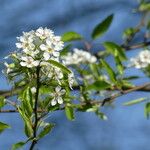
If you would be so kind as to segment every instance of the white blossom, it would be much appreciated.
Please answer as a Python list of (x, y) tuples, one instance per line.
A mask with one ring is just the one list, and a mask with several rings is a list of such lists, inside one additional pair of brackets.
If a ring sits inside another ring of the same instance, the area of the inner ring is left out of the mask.
[(70, 73), (68, 76), (69, 87), (72, 89), (74, 89), (72, 87), (75, 81), (75, 78), (73, 73)]
[(63, 104), (63, 98), (62, 97), (66, 92), (63, 88), (62, 90), (60, 86), (58, 86), (55, 88), (55, 92), (50, 95), (54, 98), (51, 100), (51, 105), (54, 106), (58, 103), (59, 104)]
[[(17, 37), (18, 42), (16, 43), (17, 51), (16, 51), (9, 55), (10, 59), (15, 62), (17, 67), (26, 67), (31, 69), (40, 66), (40, 75), (41, 79), (47, 81), (52, 80), (56, 81), (60, 87), (63, 83), (64, 74), (60, 68), (56, 66), (51, 64), (48, 60), (54, 60), (60, 63), (60, 52), (63, 48), (64, 44), (60, 36), (56, 36), (53, 31), (47, 28), (43, 28), (41, 27), (36, 30), (34, 30), (27, 32), (23, 32), (23, 36)], [(14, 68), (11, 68), (9, 64), (5, 63), (6, 69), (6, 73), (10, 75), (9, 72), (13, 71)], [(73, 82), (72, 78), (70, 77), (68, 85), (69, 86), (71, 87)], [(34, 87), (32, 90), (33, 90), (34, 93)]]
[(35, 33), (36, 35), (37, 36), (41, 38), (39, 39), (43, 39), (41, 40), (48, 38), (49, 37), (53, 37), (54, 36), (54, 32), (52, 30), (45, 28), (40, 27), (40, 28), (37, 29)]
[(9, 64), (6, 62), (4, 62), (4, 66), (5, 65), (7, 69), (6, 70), (7, 75), (8, 74), (12, 71), (13, 71), (14, 65), (15, 64)]
[(97, 59), (95, 56), (88, 52), (80, 49), (75, 48), (73, 51), (73, 53), (69, 53), (65, 56), (62, 57), (64, 64), (69, 65), (73, 64), (88, 63), (94, 63), (98, 60)]
[(31, 90), (32, 94), (36, 93), (36, 87), (32, 87)]
[(21, 59), (20, 65), (24, 67), (32, 68), (33, 67), (38, 66), (40, 62), (37, 60), (35, 60), (31, 57), (29, 56), (25, 56), (27, 57), (22, 56)]
[(141, 51), (136, 57), (130, 59), (130, 66), (133, 66), (138, 69), (145, 68), (149, 65), (150, 65), (150, 51), (148, 50), (143, 50), (145, 51)]

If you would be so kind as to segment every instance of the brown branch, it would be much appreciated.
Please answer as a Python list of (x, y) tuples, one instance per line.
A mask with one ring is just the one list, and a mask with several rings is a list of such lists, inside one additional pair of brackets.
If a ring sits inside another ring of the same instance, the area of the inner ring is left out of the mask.
[[(122, 91), (121, 92), (114, 95), (108, 98), (106, 98), (103, 100), (98, 100), (100, 101), (94, 100), (88, 101), (88, 104), (87, 102), (83, 102), (77, 105), (81, 107), (87, 105), (87, 104), (96, 105), (104, 106), (106, 103), (115, 101), (116, 99), (117, 98), (126, 94), (136, 91), (138, 91), (145, 88), (150, 87), (150, 83), (145, 83), (145, 84), (138, 86), (136, 86), (130, 89)], [(18, 110), (0, 110), (0, 113), (18, 113)], [(47, 113), (47, 110), (43, 110), (37, 109), (37, 112), (40, 113)], [(57, 109), (59, 110), (63, 110), (65, 109), (65, 105), (64, 107)], [(78, 108), (77, 109), (78, 111)]]

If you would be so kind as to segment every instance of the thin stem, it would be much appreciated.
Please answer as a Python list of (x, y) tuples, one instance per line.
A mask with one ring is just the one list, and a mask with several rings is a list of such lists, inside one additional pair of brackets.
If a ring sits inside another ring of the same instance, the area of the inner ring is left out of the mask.
[(37, 67), (36, 74), (37, 75), (36, 80), (36, 89), (35, 100), (33, 112), (34, 114), (34, 119), (33, 134), (33, 140), (30, 147), (30, 150), (34, 150), (33, 149), (37, 142), (37, 138), (36, 140), (37, 136), (37, 131), (38, 117), (38, 98), (39, 94), (40, 82), (40, 76), (39, 78), (40, 71), (40, 67)]

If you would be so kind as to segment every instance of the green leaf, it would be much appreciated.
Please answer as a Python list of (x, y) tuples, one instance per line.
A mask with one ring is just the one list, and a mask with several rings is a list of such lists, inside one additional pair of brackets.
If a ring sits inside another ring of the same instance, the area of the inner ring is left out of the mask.
[(69, 31), (71, 32), (67, 32), (62, 35), (62, 41), (64, 42), (68, 42), (77, 40), (81, 40), (83, 37), (79, 34), (73, 31)]
[(113, 14), (110, 15), (95, 27), (92, 33), (92, 38), (95, 39), (101, 36), (107, 31), (111, 24), (113, 19)]
[(30, 117), (31, 117), (33, 110), (32, 105), (33, 107), (32, 94), (30, 87), (28, 87), (23, 91), (22, 102), (23, 108), (26, 114)]
[(1, 96), (0, 97), (0, 109), (5, 106), (5, 97)]
[(140, 98), (138, 99), (127, 102), (126, 102), (122, 105), (126, 106), (129, 106), (137, 104), (142, 102), (146, 100), (148, 98)]
[(108, 73), (109, 77), (110, 77), (111, 81), (115, 83), (116, 81), (116, 75), (112, 68), (110, 66), (105, 60), (101, 60), (101, 62), (104, 67)]
[(108, 120), (107, 116), (103, 113), (97, 110), (95, 113), (100, 119), (104, 120)]
[(27, 143), (25, 142), (21, 142), (23, 141), (19, 142), (15, 144), (13, 144), (12, 149), (12, 150), (16, 150), (21, 148)]
[(0, 122), (0, 133), (1, 133), (6, 129), (11, 127), (9, 125), (2, 122)]
[(141, 4), (139, 8), (140, 11), (149, 11), (150, 9), (150, 3), (149, 2), (145, 2)]
[(66, 67), (60, 63), (56, 61), (52, 60), (48, 60), (49, 63), (59, 68), (66, 73), (69, 74), (72, 72)]
[(25, 133), (27, 137), (31, 137), (33, 133), (32, 125), (30, 119), (31, 118), (27, 118), (29, 117), (25, 114), (24, 109), (22, 109), (19, 107), (18, 106), (18, 110), (21, 116), (24, 121), (24, 127)]
[(93, 84), (89, 85), (88, 85), (87, 89), (90, 90), (104, 90), (110, 87), (110, 84), (105, 81), (101, 80), (102, 81), (95, 81)]
[(55, 125), (54, 124), (46, 123), (45, 127), (43, 129), (38, 136), (40, 138), (42, 138), (50, 132)]
[(115, 58), (115, 60), (118, 72), (120, 73), (118, 74), (123, 74), (124, 70), (124, 66), (123, 66), (121, 61), (117, 55)]
[(107, 51), (108, 50), (114, 57), (118, 56), (119, 57), (121, 61), (126, 60), (127, 60), (127, 58), (124, 51), (122, 47), (121, 47), (115, 43), (111, 42), (104, 42), (103, 44)]
[(65, 108), (65, 112), (68, 119), (69, 120), (73, 121), (75, 118), (74, 113), (74, 109), (70, 106), (66, 106)]
[(146, 103), (144, 110), (145, 115), (147, 119), (149, 119), (150, 109), (150, 102)]
[(69, 49), (73, 46), (70, 44), (66, 46), (65, 46), (61, 52), (60, 51), (60, 56), (68, 55), (66, 54), (71, 50)]
[(127, 77), (122, 78), (125, 80), (131, 80), (138, 79), (140, 77), (138, 76), (129, 76)]

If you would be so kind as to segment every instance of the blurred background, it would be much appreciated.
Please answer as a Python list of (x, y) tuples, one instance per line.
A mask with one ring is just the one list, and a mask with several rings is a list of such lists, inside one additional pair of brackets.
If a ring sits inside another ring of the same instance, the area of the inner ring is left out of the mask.
[[(71, 0), (38, 0), (34, 1), (28, 0), (17, 0), (13, 1), (5, 0), (0, 0), (0, 62), (4, 61), (2, 58), (15, 49), (16, 37), (21, 35), (23, 31), (27, 31), (41, 27), (39, 26), (51, 28), (57, 35), (61, 35), (67, 31), (75, 31), (86, 37), (86, 39), (90, 41), (90, 34), (95, 25), (112, 13), (115, 15), (114, 20), (109, 30), (102, 38), (97, 40), (97, 43), (101, 43), (106, 40), (116, 42), (120, 44), (122, 43), (122, 33), (125, 28), (133, 26), (137, 24), (140, 18), (140, 14), (133, 13), (133, 9), (137, 6), (137, 0)], [(50, 114), (49, 121), (56, 123), (56, 127), (52, 132), (52, 133), (40, 141), (37, 147), (38, 150), (113, 150), (135, 150), (140, 149), (145, 150), (149, 150), (150, 126), (150, 121), (144, 117), (144, 104), (137, 105), (128, 107), (122, 106), (123, 101), (132, 100), (144, 95), (150, 96), (148, 93), (140, 92), (134, 92), (120, 98), (116, 101), (114, 107), (104, 107), (102, 111), (105, 112), (108, 117), (109, 121), (101, 121), (93, 113), (76, 113), (76, 121), (70, 122), (66, 119), (65, 115), (61, 112)], [(18, 114), (0, 114), (0, 120), (9, 124), (13, 127), (7, 130), (2, 134), (0, 136), (0, 150), (10, 150), (12, 144), (26, 139), (23, 133), (23, 124)], [(135, 81), (136, 85), (148, 81), (140, 71), (131, 70), (127, 70), (125, 74), (132, 74), (141, 76), (142, 80)], [(1, 72), (0, 77), (0, 90), (5, 89), (9, 89), (10, 87), (3, 74)], [(126, 53), (130, 57), (136, 55), (141, 49)], [(82, 43), (78, 43), (79, 48), (83, 47)], [(96, 43), (95, 50), (100, 46)], [(135, 42), (140, 40), (140, 35), (135, 41)], [(25, 150), (29, 149), (27, 145), (24, 149)], [(3, 68), (1, 64), (0, 69)]]

